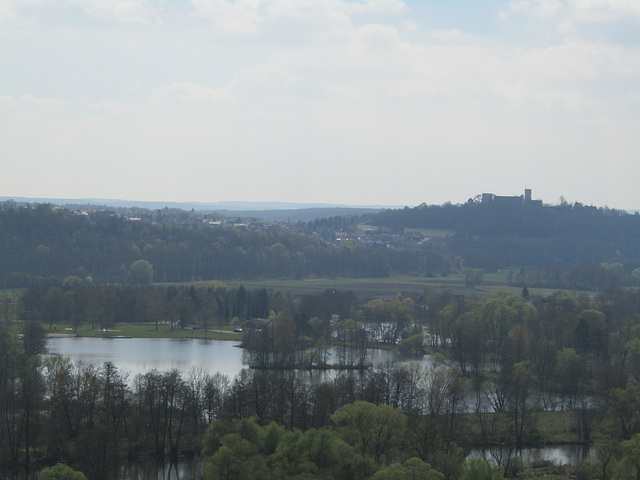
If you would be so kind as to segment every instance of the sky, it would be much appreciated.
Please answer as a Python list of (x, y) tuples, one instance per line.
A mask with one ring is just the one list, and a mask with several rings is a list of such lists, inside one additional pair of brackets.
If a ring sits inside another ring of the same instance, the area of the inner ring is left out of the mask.
[(260, 201), (370, 205), (460, 204), (486, 191), (500, 195), (522, 195), (525, 186), (546, 203), (572, 202), (623, 209), (640, 209), (640, 0), (396, 1), (296, 1), (0, 0), (0, 196), (51, 198), (93, 198), (178, 202)]

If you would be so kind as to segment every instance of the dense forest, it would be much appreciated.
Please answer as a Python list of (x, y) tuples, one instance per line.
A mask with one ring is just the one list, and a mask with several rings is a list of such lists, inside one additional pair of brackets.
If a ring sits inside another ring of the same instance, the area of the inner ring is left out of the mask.
[(391, 267), (383, 251), (366, 248), (351, 242), (338, 246), (328, 244), (313, 237), (282, 228), (265, 228), (253, 231), (243, 227), (234, 228), (204, 224), (180, 223), (173, 219), (153, 221), (140, 220), (134, 221), (109, 211), (96, 210), (87, 216), (47, 205), (17, 207), (6, 201), (0, 208), (0, 242), (3, 248), (0, 263), (1, 280), (6, 287), (28, 286), (33, 280), (58, 283), (67, 276), (91, 277), (96, 282), (129, 282), (129, 268), (133, 262), (143, 259), (153, 264), (155, 282), (168, 282), (236, 278), (304, 278), (309, 276), (328, 277), (375, 277), (390, 275)]
[[(510, 280), (513, 285), (601, 291), (640, 283), (640, 216), (609, 209), (563, 204), (557, 206), (517, 204), (495, 205), (471, 201), (462, 205), (422, 206), (359, 216), (330, 217), (307, 223), (219, 223), (220, 215), (168, 210), (150, 211), (138, 208), (118, 211), (96, 208), (85, 211), (54, 207), (47, 204), (21, 205), (11, 202), (0, 203), (0, 281), (5, 288), (26, 287), (33, 283), (59, 284), (70, 275), (100, 283), (145, 283), (131, 271), (134, 262), (147, 261), (153, 269), (154, 282), (178, 282), (225, 279), (343, 277), (348, 278), (381, 277), (402, 274), (441, 277), (468, 267), (491, 271), (506, 267), (513, 270)], [(414, 230), (444, 229), (450, 232), (446, 238), (432, 238)]]
[(589, 206), (578, 203), (572, 205), (565, 202), (555, 206), (522, 202), (494, 202), (488, 203), (471, 200), (461, 205), (425, 205), (397, 210), (389, 210), (366, 217), (372, 225), (383, 226), (397, 232), (410, 228), (438, 228), (450, 230), (455, 233), (447, 242), (448, 248), (465, 257), (464, 252), (476, 254), (472, 266), (487, 268), (522, 266), (542, 267), (546, 266), (565, 267), (582, 264), (606, 262), (618, 262), (628, 264), (630, 268), (637, 268), (640, 264), (640, 214), (631, 215), (619, 210)]

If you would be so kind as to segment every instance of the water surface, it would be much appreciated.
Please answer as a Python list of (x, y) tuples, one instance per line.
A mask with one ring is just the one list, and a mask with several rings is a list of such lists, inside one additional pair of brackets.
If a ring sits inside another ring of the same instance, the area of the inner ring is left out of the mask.
[(49, 338), (48, 349), (50, 355), (60, 354), (75, 362), (82, 361), (100, 366), (106, 362), (112, 362), (121, 372), (129, 372), (132, 378), (138, 374), (143, 374), (153, 369), (166, 371), (176, 368), (186, 374), (194, 367), (201, 367), (213, 374), (219, 372), (232, 378), (245, 367), (242, 358), (242, 349), (237, 347), (240, 343), (228, 341), (195, 339), (99, 338), (75, 337), (62, 337), (60, 338)]

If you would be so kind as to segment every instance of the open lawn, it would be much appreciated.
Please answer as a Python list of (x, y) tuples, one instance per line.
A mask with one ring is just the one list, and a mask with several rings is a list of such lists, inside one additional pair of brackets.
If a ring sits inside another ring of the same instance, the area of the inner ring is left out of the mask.
[[(507, 286), (507, 280), (508, 270), (501, 270), (491, 273), (484, 273), (482, 284), (472, 288), (465, 287), (464, 275), (460, 273), (450, 275), (445, 277), (395, 276), (379, 278), (321, 278), (297, 280), (293, 279), (230, 280), (226, 281), (174, 283), (166, 284), (159, 283), (154, 285), (188, 286), (201, 283), (203, 284), (214, 283), (219, 286), (225, 285), (230, 288), (237, 288), (241, 285), (250, 290), (265, 288), (269, 290), (298, 295), (310, 294), (328, 289), (350, 290), (363, 299), (395, 296), (397, 293), (408, 292), (420, 293), (429, 288), (441, 291), (448, 291), (456, 295), (469, 296), (481, 296), (490, 295), (497, 292), (506, 292), (516, 294), (522, 294), (522, 288)], [(529, 295), (549, 295), (559, 290), (529, 287)], [(20, 290), (0, 290), (0, 294), (15, 296)]]
[(359, 296), (366, 298), (393, 296), (400, 292), (421, 292), (428, 288), (455, 291), (464, 295), (464, 280), (461, 276), (441, 277), (432, 277), (393, 276), (381, 278), (347, 278), (325, 279), (283, 280), (274, 279), (268, 280), (240, 281), (226, 281), (226, 285), (231, 288), (236, 288), (241, 285), (250, 290), (264, 288), (275, 291), (286, 292), (294, 294), (309, 294), (329, 289), (346, 290), (351, 290)]
[[(250, 290), (264, 288), (275, 291), (286, 292), (294, 294), (310, 294), (328, 289), (351, 290), (357, 295), (363, 298), (389, 297), (401, 292), (422, 292), (428, 288), (450, 292), (457, 295), (470, 296), (485, 296), (501, 291), (517, 294), (522, 294), (522, 287), (508, 287), (507, 282), (507, 270), (502, 270), (497, 272), (484, 274), (482, 284), (474, 288), (465, 287), (464, 274), (454, 274), (444, 277), (393, 276), (381, 278), (351, 278), (288, 280), (271, 279), (267, 280), (248, 280), (226, 281), (226, 285), (231, 288), (236, 288), (241, 285)], [(544, 289), (529, 288), (530, 295), (554, 293), (550, 290)]]

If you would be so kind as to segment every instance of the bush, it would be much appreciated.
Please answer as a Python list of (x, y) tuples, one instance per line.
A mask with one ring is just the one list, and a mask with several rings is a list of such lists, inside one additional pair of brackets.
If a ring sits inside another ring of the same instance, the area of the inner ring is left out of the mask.
[(59, 463), (54, 466), (43, 469), (38, 476), (38, 480), (87, 480), (87, 477), (81, 472), (75, 470), (65, 464)]

